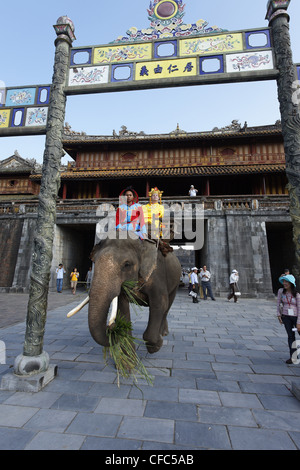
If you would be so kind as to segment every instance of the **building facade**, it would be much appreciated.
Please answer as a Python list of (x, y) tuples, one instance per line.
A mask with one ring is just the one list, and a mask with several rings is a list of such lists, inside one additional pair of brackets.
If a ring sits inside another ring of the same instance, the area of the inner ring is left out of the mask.
[[(148, 191), (156, 185), (163, 193), (163, 203), (172, 207), (172, 214), (178, 212), (182, 214), (189, 205), (203, 205), (203, 245), (195, 251), (190, 249), (191, 243), (183, 231), (172, 243), (183, 268), (206, 265), (211, 272), (214, 292), (221, 297), (227, 295), (229, 275), (233, 268), (240, 272), (240, 288), (244, 296), (255, 297), (272, 296), (278, 287), (278, 277), (286, 266), (292, 270), (294, 259), (291, 224), (283, 142), (280, 124), (257, 127), (242, 126), (234, 120), (229, 126), (209, 132), (189, 133), (177, 128), (168, 134), (147, 135), (143, 132), (135, 133), (123, 126), (119, 133), (113, 132), (112, 136), (91, 136), (75, 132), (66, 123), (63, 145), (73, 161), (61, 169), (61, 183), (57, 205), (57, 213), (53, 251), (51, 287), (55, 287), (55, 267), (62, 261), (68, 272), (77, 267), (83, 281), (90, 264), (89, 254), (97, 238), (96, 231), (100, 221), (117, 208), (119, 195), (124, 188), (130, 185), (138, 192), (142, 205), (148, 203)], [(0, 162), (0, 210), (1, 244), (6, 267), (0, 279), (0, 289), (11, 290), (27, 290), (29, 283), (31, 251), (37, 206), (37, 196), (42, 173), (37, 168), (31, 168), (30, 174), (22, 175), (23, 183), (18, 182), (19, 188), (23, 185), (27, 192), (17, 191), (17, 186), (12, 185), (14, 170), (9, 172), (6, 160)], [(192, 198), (187, 194), (192, 184), (198, 191), (197, 196)], [(4, 241), (4, 232), (9, 235)]]

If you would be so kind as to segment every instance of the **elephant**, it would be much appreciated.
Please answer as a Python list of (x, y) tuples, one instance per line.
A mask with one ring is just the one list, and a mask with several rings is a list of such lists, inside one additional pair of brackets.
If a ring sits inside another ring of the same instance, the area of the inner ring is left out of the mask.
[(146, 239), (142, 240), (132, 232), (128, 232), (125, 240), (119, 232), (115, 232), (114, 239), (108, 237), (93, 248), (91, 258), (94, 263), (94, 274), (89, 296), (88, 322), (91, 335), (96, 342), (105, 347), (109, 347), (109, 341), (106, 333), (108, 312), (111, 303), (115, 304), (114, 310), (118, 309), (121, 315), (130, 321), (130, 303), (122, 288), (122, 284), (126, 281), (134, 281), (138, 283), (138, 293), (136, 297), (142, 305), (149, 306), (149, 313), (148, 324), (143, 336), (148, 352), (152, 354), (159, 351), (163, 343), (163, 336), (168, 335), (167, 315), (174, 300), (181, 276), (181, 266), (179, 260), (172, 251), (164, 255), (158, 247), (159, 242)]

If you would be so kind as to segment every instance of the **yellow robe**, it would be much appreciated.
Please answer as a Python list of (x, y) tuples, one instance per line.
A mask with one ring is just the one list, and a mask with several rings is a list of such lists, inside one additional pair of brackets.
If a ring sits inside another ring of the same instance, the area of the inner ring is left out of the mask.
[(151, 227), (151, 238), (162, 238), (162, 220), (164, 213), (164, 205), (157, 203), (150, 203), (142, 207), (143, 208), (145, 224), (148, 229), (148, 235)]

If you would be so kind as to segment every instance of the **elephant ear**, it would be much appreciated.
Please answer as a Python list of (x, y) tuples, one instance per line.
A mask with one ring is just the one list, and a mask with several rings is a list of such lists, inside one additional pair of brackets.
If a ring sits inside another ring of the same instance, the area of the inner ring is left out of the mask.
[(142, 242), (141, 255), (141, 262), (139, 272), (139, 274), (146, 283), (155, 269), (156, 269), (157, 263), (158, 246), (156, 242), (151, 240), (145, 240)]

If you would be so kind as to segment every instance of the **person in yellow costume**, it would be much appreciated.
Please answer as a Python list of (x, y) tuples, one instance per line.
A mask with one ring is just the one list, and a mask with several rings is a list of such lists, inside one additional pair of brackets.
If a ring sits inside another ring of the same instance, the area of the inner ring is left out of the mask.
[(148, 231), (148, 237), (152, 239), (157, 239), (162, 238), (162, 227), (163, 229), (162, 219), (164, 215), (164, 207), (162, 203), (161, 205), (161, 200), (163, 192), (156, 187), (153, 187), (149, 193), (149, 203), (143, 207), (144, 217), (146, 227)]

